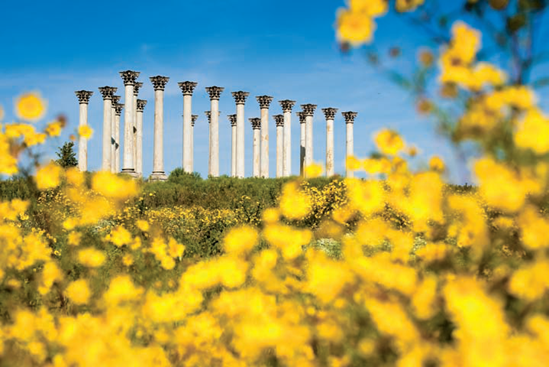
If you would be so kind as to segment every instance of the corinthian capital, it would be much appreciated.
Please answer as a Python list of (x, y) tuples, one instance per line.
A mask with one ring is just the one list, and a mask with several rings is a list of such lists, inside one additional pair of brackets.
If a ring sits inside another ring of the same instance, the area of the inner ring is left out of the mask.
[(116, 94), (117, 88), (115, 87), (103, 86), (105, 87), (100, 87), (98, 88), (101, 94), (102, 94), (103, 100), (111, 100), (115, 92)]
[(88, 104), (89, 102), (90, 97), (94, 94), (93, 93), (92, 91), (80, 90), (79, 91), (75, 91), (75, 93), (78, 99), (80, 104)]
[(150, 81), (152, 82), (154, 90), (160, 90), (164, 91), (164, 89), (166, 85), (169, 80), (169, 77), (163, 76), (152, 76), (154, 77), (150, 77)]
[(128, 70), (124, 71), (119, 72), (119, 73), (123, 80), (125, 86), (126, 85), (134, 85), (138, 76), (140, 75), (140, 72), (139, 72)]
[(223, 87), (213, 86), (211, 87), (207, 87), (205, 88), (210, 97), (210, 100), (219, 100), (220, 98), (220, 96), (224, 89)]
[(261, 128), (261, 119), (259, 118), (249, 118), (249, 120), (252, 126), (253, 130), (257, 130)]
[(144, 112), (144, 109), (147, 103), (147, 100), (137, 99), (137, 104), (136, 108), (137, 112)]
[(273, 117), (275, 121), (277, 127), (283, 127), (284, 125), (284, 115), (280, 114), (276, 114), (278, 115), (273, 115)]
[(183, 81), (185, 82), (179, 82), (178, 84), (180, 88), (182, 91), (183, 95), (192, 95), (195, 87), (197, 86), (197, 82), (187, 81)]
[(115, 114), (118, 116), (120, 116), (124, 107), (124, 104), (116, 103), (115, 105), (114, 103)]
[(335, 118), (335, 114), (337, 113), (338, 109), (336, 108), (323, 108), (322, 110), (325, 116), (326, 120), (334, 120)]
[[(208, 122), (211, 123), (211, 111), (204, 111), (204, 112), (206, 115), (208, 119)], [(220, 116), (221, 112), (222, 111), (218, 111), (218, 116)]]
[(199, 116), (195, 114), (191, 116), (191, 126), (194, 127), (195, 125), (195, 123), (198, 117)]
[(232, 115), (227, 115), (231, 125), (231, 127), (236, 126), (237, 122), (237, 115), (235, 114), (230, 114)]
[(249, 92), (239, 91), (235, 91), (237, 92), (232, 92), (232, 96), (234, 97), (236, 104), (245, 104), (246, 99), (249, 95)]
[(300, 112), (296, 112), (297, 117), (298, 116), (300, 124), (302, 124), (306, 122), (306, 116), (304, 112), (302, 111), (298, 111)]
[(311, 104), (303, 104), (301, 106), (303, 113), (307, 116), (313, 116), (314, 114), (315, 108), (316, 110), (317, 105)]
[(279, 102), (284, 113), (285, 112), (291, 112), (296, 102), (292, 100), (281, 100)]
[(268, 109), (273, 99), (273, 97), (265, 95), (261, 95), (263, 96), (257, 96), (256, 98), (259, 103), (260, 107), (260, 109)]
[(135, 82), (134, 87), (134, 96), (138, 96), (139, 91), (140, 89), (143, 85), (143, 83), (141, 82)]
[(344, 116), (345, 121), (347, 124), (352, 123), (350, 124), (354, 123), (355, 117), (357, 116), (357, 112), (348, 111), (346, 112), (342, 112), (343, 118)]
[(121, 96), (115, 95), (113, 95), (111, 99), (112, 99), (112, 107), (114, 108), (117, 103), (119, 103), (119, 102), (121, 98)]

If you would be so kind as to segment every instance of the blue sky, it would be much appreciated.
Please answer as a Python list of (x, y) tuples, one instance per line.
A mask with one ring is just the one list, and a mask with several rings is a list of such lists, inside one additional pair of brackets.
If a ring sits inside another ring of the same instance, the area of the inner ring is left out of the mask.
[[(152, 171), (153, 133), (153, 89), (148, 76), (161, 75), (171, 77), (165, 91), (164, 110), (165, 131), (164, 144), (165, 169), (167, 173), (182, 164), (182, 95), (176, 82), (190, 80), (199, 82), (193, 97), (193, 114), (199, 115), (195, 130), (195, 169), (205, 178), (208, 170), (208, 124), (204, 111), (209, 110), (209, 98), (204, 88), (213, 85), (226, 87), (220, 101), (221, 174), (230, 174), (230, 125), (225, 115), (235, 113), (235, 105), (230, 91), (243, 90), (251, 92), (246, 107), (246, 175), (251, 175), (252, 132), (248, 117), (259, 117), (259, 106), (254, 96), (268, 94), (275, 98), (270, 110), (271, 114), (281, 113), (278, 100), (293, 99), (299, 104), (313, 103), (318, 105), (314, 125), (314, 161), (325, 163), (325, 120), (320, 108), (335, 107), (342, 111), (353, 110), (359, 112), (355, 124), (355, 155), (364, 157), (374, 149), (372, 134), (383, 127), (395, 128), (409, 142), (418, 146), (423, 154), (415, 160), (426, 162), (431, 154), (443, 155), (451, 169), (450, 180), (456, 182), (470, 181), (458, 167), (446, 142), (435, 134), (432, 123), (417, 116), (412, 98), (365, 62), (364, 53), (360, 52), (344, 55), (339, 51), (333, 26), (337, 8), (345, 4), (341, 0), (296, 1), (280, 0), (179, 0), (147, 1), (97, 0), (88, 2), (51, 0), (46, 2), (4, 2), (0, 25), (0, 42), (3, 56), (0, 60), (0, 102), (5, 108), (7, 122), (12, 119), (13, 98), (24, 91), (37, 90), (48, 100), (49, 108), (45, 122), (62, 113), (68, 117), (69, 125), (62, 137), (45, 147), (46, 156), (54, 157), (55, 148), (65, 142), (78, 125), (78, 103), (74, 90), (85, 89), (94, 91), (89, 106), (89, 122), (96, 132), (88, 147), (89, 170), (99, 169), (101, 161), (102, 102), (98, 87), (108, 85), (119, 87), (118, 95), (123, 95), (123, 83), (117, 72), (130, 69), (142, 72), (139, 80), (145, 82), (139, 97), (149, 101), (144, 113), (144, 170), (147, 175)], [(408, 57), (414, 57), (416, 48), (426, 41), (395, 16), (389, 15), (378, 22), (376, 44), (383, 48), (397, 43)], [(343, 117), (339, 113), (335, 122), (335, 156), (337, 173), (344, 173), (345, 129)], [(293, 174), (298, 173), (299, 125), (294, 112), (292, 136)], [(270, 173), (275, 174), (275, 123), (270, 119)]]

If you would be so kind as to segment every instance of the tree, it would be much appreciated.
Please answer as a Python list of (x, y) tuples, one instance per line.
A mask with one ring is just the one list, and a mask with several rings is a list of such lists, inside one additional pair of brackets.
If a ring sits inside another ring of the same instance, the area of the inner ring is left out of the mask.
[(65, 168), (71, 167), (75, 167), (78, 165), (78, 161), (76, 158), (76, 154), (73, 150), (74, 144), (73, 142), (67, 142), (61, 147), (59, 147), (59, 151), (56, 153), (59, 159), (55, 161), (62, 167)]

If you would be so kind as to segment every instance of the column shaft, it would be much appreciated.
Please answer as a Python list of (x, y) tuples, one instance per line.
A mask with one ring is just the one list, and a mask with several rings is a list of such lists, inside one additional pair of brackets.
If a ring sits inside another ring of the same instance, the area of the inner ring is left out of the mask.
[(183, 170), (188, 173), (193, 173), (193, 145), (191, 119), (192, 121), (192, 95), (188, 94), (184, 94), (183, 97)]
[(261, 126), (261, 140), (260, 147), (261, 151), (260, 166), (260, 176), (267, 178), (269, 177), (269, 123), (269, 108), (260, 108)]
[(124, 138), (123, 161), (123, 167), (122, 172), (126, 173), (135, 174), (134, 157), (133, 149), (134, 145), (133, 143), (134, 115), (134, 109), (133, 105), (134, 95), (134, 84), (125, 84), (125, 97), (124, 120)]
[[(354, 143), (353, 128), (354, 124), (352, 123), (346, 123), (346, 156), (349, 157), (354, 155)], [(354, 177), (354, 171), (350, 170), (347, 167), (346, 172), (346, 176), (349, 177)]]
[(115, 114), (114, 134), (114, 139), (115, 143), (113, 144), (114, 148), (115, 163), (114, 168), (114, 173), (116, 173), (120, 172), (120, 116), (119, 114)]
[(300, 123), (300, 176), (304, 176), (305, 157), (306, 143), (306, 124), (304, 123)]
[(284, 125), (283, 129), (284, 133), (283, 162), (283, 176), (291, 176), (291, 111), (286, 111), (283, 113), (284, 117)]
[(260, 129), (253, 129), (253, 176), (258, 178), (261, 174), (260, 165), (260, 145), (261, 133)]
[(231, 125), (231, 175), (232, 177), (236, 177), (236, 153), (237, 143), (236, 139), (237, 135), (237, 126), (235, 125)]
[(277, 124), (276, 131), (276, 177), (278, 178), (283, 176), (284, 174), (284, 127)]
[(141, 177), (143, 176), (143, 111), (136, 111), (136, 126), (137, 130), (136, 135), (136, 165), (135, 169), (138, 176)]
[(305, 159), (304, 166), (306, 167), (312, 164), (313, 162), (313, 116), (311, 115), (307, 115), (305, 120), (306, 130), (305, 153)]
[(164, 174), (163, 149), (163, 95), (164, 91), (156, 88), (155, 93), (155, 100), (154, 123), (154, 143), (153, 166), (153, 174)]
[(236, 151), (237, 155), (236, 168), (236, 176), (242, 179), (245, 175), (245, 137), (244, 104), (236, 104), (237, 125), (236, 130), (237, 128), (236, 144), (237, 148)]
[[(87, 138), (80, 136), (79, 138), (78, 161), (78, 166), (80, 171), (87, 171)], [(79, 127), (88, 125), (88, 103), (79, 103)]]
[(113, 104), (113, 106), (111, 116), (111, 173), (117, 173), (117, 159), (116, 152), (117, 154), (116, 147), (117, 141), (115, 136), (116, 130), (116, 112), (115, 105), (117, 104)]
[(133, 109), (133, 121), (132, 138), (133, 136), (132, 142), (133, 150), (132, 148), (133, 154), (133, 161), (134, 171), (137, 175), (137, 156), (138, 152), (137, 147), (137, 93), (136, 95), (135, 90), (134, 88), (133, 101), (132, 107)]
[(211, 102), (210, 117), (211, 115), (210, 130), (210, 170), (209, 174), (215, 177), (219, 177), (219, 100), (215, 99), (212, 99)]
[(327, 119), (326, 124), (327, 122), (326, 139), (326, 175), (329, 177), (334, 175), (334, 119)]
[(102, 170), (107, 171), (111, 171), (111, 163), (112, 155), (111, 151), (112, 143), (112, 103), (111, 99), (104, 99), (103, 129), (103, 139)]

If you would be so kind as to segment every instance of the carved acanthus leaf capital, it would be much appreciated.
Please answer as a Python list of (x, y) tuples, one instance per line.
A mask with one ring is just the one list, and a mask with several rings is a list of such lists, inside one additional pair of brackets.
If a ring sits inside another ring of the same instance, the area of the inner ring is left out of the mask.
[[(211, 123), (211, 111), (204, 111), (204, 112), (206, 115), (208, 119), (208, 122)], [(221, 112), (222, 111), (218, 111), (218, 116), (220, 116)]]
[(228, 118), (230, 122), (231, 126), (231, 127), (236, 126), (237, 122), (237, 115), (235, 114), (230, 114), (232, 115), (227, 115)]
[(127, 71), (123, 71), (119, 72), (119, 73), (123, 80), (125, 86), (130, 85), (135, 85), (137, 77), (141, 74), (138, 72), (130, 70), (125, 70)]
[(210, 97), (210, 100), (219, 100), (220, 98), (220, 96), (224, 89), (223, 87), (213, 86), (209, 87), (207, 87), (205, 88)]
[(105, 87), (100, 87), (98, 88), (101, 94), (102, 94), (103, 100), (111, 100), (115, 92), (116, 94), (117, 89), (116, 87), (104, 86)]
[(197, 82), (187, 81), (183, 81), (185, 82), (179, 82), (178, 84), (180, 88), (182, 91), (183, 95), (192, 95), (194, 90), (197, 85)]
[(335, 118), (335, 116), (338, 110), (337, 108), (323, 108), (322, 110), (325, 116), (326, 120), (334, 120)]
[(257, 96), (256, 98), (259, 103), (260, 107), (260, 109), (268, 109), (274, 97), (266, 95), (261, 95), (263, 96)]
[(195, 114), (191, 116), (191, 126), (194, 127), (195, 125), (195, 123), (197, 119), (199, 116)]
[(89, 102), (90, 97), (94, 94), (93, 93), (92, 91), (80, 90), (79, 91), (75, 91), (75, 93), (78, 99), (80, 104), (88, 104)]
[(124, 107), (124, 104), (116, 103), (114, 106), (116, 116), (120, 116)]
[(284, 125), (284, 115), (280, 114), (276, 114), (278, 115), (273, 115), (273, 117), (275, 121), (277, 127), (283, 127)]
[(261, 127), (261, 119), (259, 118), (249, 118), (249, 120), (252, 126), (253, 130), (259, 130)]
[(311, 104), (303, 104), (302, 106), (301, 104), (302, 112), (307, 116), (313, 116), (317, 105)]
[(306, 122), (306, 116), (304, 112), (302, 111), (298, 111), (300, 112), (296, 112), (297, 117), (298, 116), (300, 124), (302, 124)]
[(144, 112), (144, 109), (147, 103), (147, 100), (137, 99), (137, 104), (136, 108), (137, 112)]
[(111, 99), (112, 101), (112, 107), (114, 108), (117, 103), (119, 103), (119, 102), (121, 98), (121, 96), (115, 95), (113, 95)]
[(235, 91), (237, 92), (232, 92), (232, 95), (235, 100), (236, 104), (245, 104), (246, 100), (246, 99), (249, 95), (249, 92), (239, 91)]
[(281, 100), (279, 102), (284, 113), (285, 112), (292, 112), (292, 108), (294, 107), (296, 102), (292, 100)]
[(169, 77), (163, 76), (152, 76), (154, 77), (150, 77), (150, 81), (152, 82), (154, 90), (160, 90), (164, 91), (166, 85), (169, 80)]
[(143, 84), (142, 82), (135, 82), (134, 87), (134, 93), (133, 91), (134, 96), (138, 96), (140, 88), (144, 85)]
[(354, 123), (355, 117), (356, 117), (358, 113), (356, 112), (350, 111), (346, 111), (348, 112), (342, 112), (343, 118), (344, 116), (345, 121), (347, 124), (352, 123), (350, 124)]

